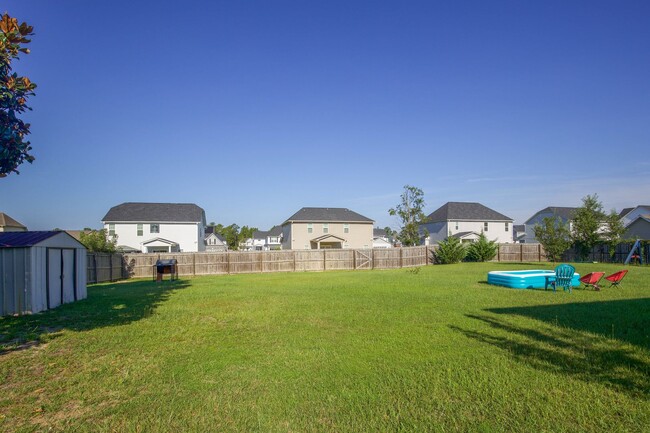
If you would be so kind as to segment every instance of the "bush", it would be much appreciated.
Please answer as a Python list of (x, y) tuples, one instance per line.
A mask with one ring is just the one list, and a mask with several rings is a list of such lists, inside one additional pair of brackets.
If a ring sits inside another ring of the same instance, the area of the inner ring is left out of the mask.
[(441, 264), (452, 264), (461, 262), (465, 257), (467, 253), (466, 247), (461, 243), (460, 239), (453, 237), (449, 237), (443, 241), (439, 242), (438, 247), (435, 252), (436, 261)]
[(484, 233), (481, 233), (477, 242), (470, 244), (467, 250), (467, 255), (466, 257), (468, 261), (479, 262), (484, 262), (492, 260), (497, 254), (498, 250), (498, 246), (496, 241), (492, 241), (488, 240)]

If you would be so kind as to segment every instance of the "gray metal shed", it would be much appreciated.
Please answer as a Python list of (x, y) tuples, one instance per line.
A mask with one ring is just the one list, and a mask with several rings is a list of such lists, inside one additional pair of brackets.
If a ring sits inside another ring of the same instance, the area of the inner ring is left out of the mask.
[(0, 315), (31, 313), (35, 313), (67, 303), (87, 298), (86, 277), (86, 248), (78, 241), (64, 231), (28, 231), (0, 233)]

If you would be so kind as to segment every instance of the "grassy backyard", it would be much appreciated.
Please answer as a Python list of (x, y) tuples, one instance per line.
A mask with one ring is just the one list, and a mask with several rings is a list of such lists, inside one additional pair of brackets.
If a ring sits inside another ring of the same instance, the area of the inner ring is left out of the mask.
[[(572, 293), (500, 288), (485, 284), (487, 270), (551, 268), (550, 264), (509, 265), (492, 263), (434, 266), (413, 270), (275, 274), (199, 277), (161, 284), (140, 280), (89, 287), (89, 299), (34, 316), (0, 318), (0, 431), (174, 431), (264, 432), (513, 431), (643, 431), (650, 423), (650, 268), (632, 267), (621, 287), (599, 291), (577, 289)], [(613, 273), (621, 265), (577, 264), (580, 274), (598, 270)]]

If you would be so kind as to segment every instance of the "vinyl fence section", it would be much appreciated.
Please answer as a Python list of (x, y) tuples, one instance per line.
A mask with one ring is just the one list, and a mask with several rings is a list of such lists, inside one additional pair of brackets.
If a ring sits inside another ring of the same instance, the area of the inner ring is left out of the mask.
[(115, 281), (125, 277), (123, 273), (123, 259), (122, 254), (98, 253), (87, 253), (87, 284)]

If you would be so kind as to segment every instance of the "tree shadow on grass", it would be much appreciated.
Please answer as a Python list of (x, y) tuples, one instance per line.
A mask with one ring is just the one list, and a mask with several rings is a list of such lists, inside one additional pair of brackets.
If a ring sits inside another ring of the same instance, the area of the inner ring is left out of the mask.
[(642, 348), (637, 348), (619, 341), (550, 323), (538, 325), (524, 326), (509, 321), (502, 317), (495, 317), (484, 315), (467, 315), (483, 324), (481, 330), (464, 329), (451, 325), (452, 329), (463, 334), (469, 338), (497, 347), (506, 351), (515, 359), (540, 370), (570, 376), (584, 381), (604, 384), (637, 398), (650, 399), (650, 353)]
[(65, 329), (76, 331), (81, 331), (104, 327), (124, 325), (150, 316), (161, 303), (165, 302), (174, 291), (188, 286), (187, 282), (182, 280), (158, 282), (141, 280), (133, 282), (122, 282), (89, 287), (87, 299), (72, 303), (62, 305), (54, 309), (31, 315), (0, 317), (0, 357), (7, 353), (35, 346), (59, 336), (61, 331)]
[(585, 302), (523, 307), (495, 308), (485, 310), (494, 313), (528, 317), (561, 326), (602, 335), (606, 337), (623, 340), (646, 349), (650, 350), (650, 298), (616, 300), (597, 302)]

